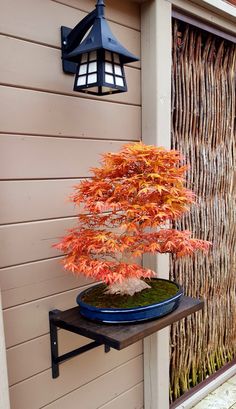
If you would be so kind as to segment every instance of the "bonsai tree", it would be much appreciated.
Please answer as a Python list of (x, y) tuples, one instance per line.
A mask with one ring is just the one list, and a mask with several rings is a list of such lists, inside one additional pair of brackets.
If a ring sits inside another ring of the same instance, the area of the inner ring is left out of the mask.
[(91, 169), (93, 177), (89, 180), (81, 181), (79, 185), (75, 186), (75, 192), (70, 198), (76, 205), (85, 207), (83, 214), (78, 214), (78, 226), (73, 229), (55, 246), (66, 254), (63, 262), (66, 269), (77, 275), (81, 274), (107, 284), (107, 292), (132, 295), (149, 287), (146, 278), (150, 278), (156, 275), (154, 271), (142, 267), (137, 260), (145, 253), (174, 253), (177, 257), (190, 255), (197, 250), (206, 251), (211, 243), (193, 238), (189, 231), (180, 231), (170, 228), (174, 221), (183, 215), (194, 201), (194, 193), (185, 187), (184, 175), (188, 167), (182, 164), (183, 158), (179, 152), (154, 146), (148, 146), (141, 143), (126, 144), (118, 153), (107, 153), (103, 155), (101, 167)]

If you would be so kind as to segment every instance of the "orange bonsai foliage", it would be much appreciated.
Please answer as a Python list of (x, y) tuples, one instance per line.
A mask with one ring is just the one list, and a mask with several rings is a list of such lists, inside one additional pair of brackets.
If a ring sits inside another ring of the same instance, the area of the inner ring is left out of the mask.
[[(179, 152), (154, 146), (148, 146), (141, 143), (126, 144), (119, 153), (107, 153), (103, 155), (102, 165), (98, 168), (91, 169), (93, 175), (90, 180), (83, 181), (75, 187), (75, 192), (71, 199), (76, 205), (84, 205), (85, 213), (78, 216), (78, 226), (70, 231), (55, 247), (66, 253), (63, 263), (65, 268), (75, 274), (83, 274), (96, 280), (101, 280), (109, 286), (110, 292), (127, 293), (132, 294), (147, 287), (147, 284), (140, 284), (142, 278), (148, 278), (156, 275), (152, 270), (143, 268), (134, 260), (146, 253), (173, 253), (179, 256), (191, 255), (197, 250), (207, 251), (211, 243), (192, 238), (190, 231), (178, 231), (167, 227), (168, 222), (172, 222), (188, 211), (190, 206), (194, 201), (194, 193), (186, 188), (184, 175), (188, 167), (181, 164), (183, 158)], [(135, 290), (129, 290), (133, 280)], [(129, 283), (126, 288), (124, 282)]]

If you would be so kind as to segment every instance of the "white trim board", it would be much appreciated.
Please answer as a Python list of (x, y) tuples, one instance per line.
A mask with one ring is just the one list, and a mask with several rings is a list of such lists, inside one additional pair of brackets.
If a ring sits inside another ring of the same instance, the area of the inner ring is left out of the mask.
[[(171, 128), (171, 46), (171, 4), (165, 0), (157, 0), (147, 2), (142, 5), (141, 32), (142, 76), (142, 135), (144, 143), (162, 146), (170, 149)], [(145, 409), (169, 409), (169, 328), (166, 328), (144, 339), (144, 393)], [(168, 255), (161, 255), (157, 257), (144, 257), (144, 264), (157, 271), (159, 277), (165, 278), (169, 278), (169, 259)]]
[(234, 15), (226, 13), (224, 11), (210, 5), (210, 0), (205, 1), (201, 0), (195, 0), (191, 1), (187, 0), (165, 0), (171, 3), (173, 7), (180, 10), (184, 13), (184, 12), (196, 17), (200, 19), (224, 30), (232, 33), (236, 33), (236, 19)]
[(0, 372), (0, 409), (10, 409), (9, 393), (8, 384), (7, 368), (6, 361), (6, 352), (5, 343), (4, 330), (2, 313), (1, 294), (1, 288), (0, 290), (0, 361), (1, 365)]
[(235, 6), (225, 2), (226, 1), (220, 0), (201, 0), (208, 5), (210, 5), (219, 9), (219, 10), (224, 12), (235, 17), (236, 17), (236, 8)]
[(181, 404), (174, 409), (190, 409), (202, 400), (208, 395), (221, 385), (231, 378), (233, 376), (236, 374), (236, 364), (235, 364), (211, 382), (197, 392)]

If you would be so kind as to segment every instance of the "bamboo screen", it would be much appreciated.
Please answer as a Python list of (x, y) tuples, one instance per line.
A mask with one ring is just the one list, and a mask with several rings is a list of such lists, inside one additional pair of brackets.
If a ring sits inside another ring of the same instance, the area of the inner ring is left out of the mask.
[(187, 295), (205, 298), (205, 311), (191, 316), (172, 327), (171, 334), (171, 361), (170, 366), (171, 402), (236, 357), (236, 247), (235, 180), (236, 147), (235, 142), (235, 85), (236, 51), (234, 44), (177, 20), (173, 20), (172, 109), (172, 146), (184, 154), (191, 167), (187, 176), (188, 185), (199, 197), (190, 214), (183, 218), (177, 227), (193, 231), (193, 236), (211, 241), (214, 246), (207, 256), (198, 254), (191, 258), (171, 260), (171, 277), (182, 284)]

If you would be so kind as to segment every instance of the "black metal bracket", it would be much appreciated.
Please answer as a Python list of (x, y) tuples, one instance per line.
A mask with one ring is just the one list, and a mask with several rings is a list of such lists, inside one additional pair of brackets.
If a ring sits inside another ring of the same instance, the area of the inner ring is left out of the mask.
[(61, 311), (59, 310), (53, 310), (49, 312), (50, 341), (51, 347), (51, 354), (52, 376), (55, 380), (59, 375), (59, 364), (83, 353), (90, 350), (100, 346), (104, 345), (104, 349), (105, 353), (110, 352), (110, 346), (95, 341), (64, 354), (60, 356), (58, 354), (58, 328), (61, 325), (58, 325), (57, 318)]
[(97, 8), (96, 8), (79, 22), (73, 29), (69, 28), (70, 27), (61, 26), (61, 39), (62, 61), (62, 66), (64, 73), (75, 74), (77, 66), (77, 62), (75, 62), (68, 58), (68, 54), (73, 51), (77, 47), (78, 47), (84, 36), (89, 29), (93, 24), (97, 15)]
[(67, 27), (63, 26), (61, 28), (61, 41), (62, 59), (62, 64), (63, 72), (65, 73), (72, 74), (76, 74), (77, 64), (78, 63), (67, 60), (65, 56), (66, 54), (66, 50), (67, 38), (70, 33), (73, 30)]

